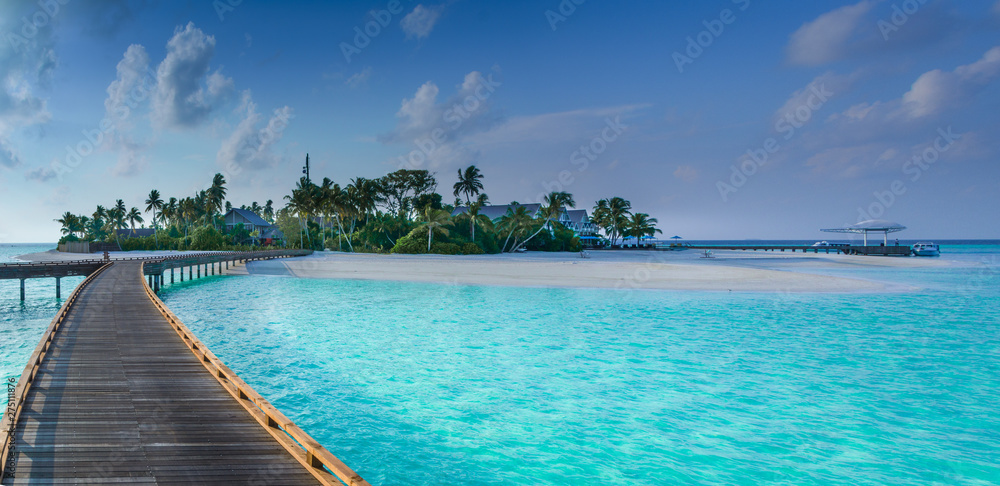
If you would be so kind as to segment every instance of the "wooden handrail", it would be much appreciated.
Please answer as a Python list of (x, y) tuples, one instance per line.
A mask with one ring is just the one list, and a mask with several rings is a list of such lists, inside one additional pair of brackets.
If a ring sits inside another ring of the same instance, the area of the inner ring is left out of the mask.
[(103, 265), (84, 279), (71, 294), (56, 314), (29, 359), (17, 383), (13, 397), (8, 398), (14, 400), (13, 408), (8, 402), (0, 427), (0, 431), (3, 435), (0, 451), (0, 458), (3, 462), (0, 466), (0, 482), (7, 476), (8, 456), (12, 452), (11, 441), (16, 424), (21, 412), (24, 398), (27, 394), (45, 358), (56, 333), (64, 321), (67, 314), (84, 288), (90, 283), (102, 272), (114, 264), (110, 262)]
[(143, 277), (143, 262), (139, 270), (139, 276), (146, 294), (159, 311), (178, 334), (184, 343), (212, 375), (262, 427), (317, 479), (325, 485), (371, 486), (363, 478), (326, 449), (279, 411), (227, 366), (184, 325), (155, 294)]

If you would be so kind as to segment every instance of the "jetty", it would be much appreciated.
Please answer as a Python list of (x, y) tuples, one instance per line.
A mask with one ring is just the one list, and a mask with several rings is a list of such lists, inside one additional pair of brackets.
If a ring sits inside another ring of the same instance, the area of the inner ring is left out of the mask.
[(364, 485), (368, 483), (263, 398), (215, 356), (157, 297), (155, 291), (174, 270), (203, 273), (251, 260), (298, 256), (312, 252), (287, 251), (220, 253), (101, 262), (71, 294), (48, 327), (16, 384), (8, 382), (8, 405), (2, 425), (2, 484), (93, 484), (98, 483), (157, 484)]
[(908, 246), (862, 245), (832, 244), (823, 246), (799, 245), (678, 245), (671, 247), (660, 247), (660, 249), (671, 249), (718, 250), (732, 250), (774, 252), (795, 252), (800, 251), (804, 253), (840, 253), (850, 255), (906, 256), (910, 256), (912, 249)]

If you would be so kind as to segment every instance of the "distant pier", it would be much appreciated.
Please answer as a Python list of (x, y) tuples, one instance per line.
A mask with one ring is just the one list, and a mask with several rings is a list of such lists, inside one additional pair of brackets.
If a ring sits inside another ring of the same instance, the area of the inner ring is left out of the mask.
[(878, 246), (838, 245), (823, 246), (801, 245), (683, 245), (675, 248), (702, 250), (739, 250), (746, 251), (783, 252), (788, 251), (793, 252), (800, 251), (804, 253), (829, 253), (853, 255), (900, 256), (911, 256), (911, 250), (910, 246)]
[[(20, 299), (25, 301), (25, 283), (27, 279), (48, 278), (56, 278), (56, 299), (61, 298), (61, 279), (65, 277), (78, 276), (89, 276), (109, 261), (142, 261), (149, 286), (158, 292), (168, 276), (170, 283), (175, 283), (175, 278), (184, 281), (184, 269), (188, 270), (188, 279), (200, 278), (203, 272), (207, 276), (222, 272), (223, 268), (228, 269), (231, 264), (260, 260), (309, 255), (311, 250), (266, 250), (243, 252), (209, 252), (162, 257), (130, 257), (105, 260), (101, 259), (89, 259), (51, 262), (5, 263), (0, 265), (0, 279), (20, 279)], [(175, 277), (175, 270), (180, 272)]]

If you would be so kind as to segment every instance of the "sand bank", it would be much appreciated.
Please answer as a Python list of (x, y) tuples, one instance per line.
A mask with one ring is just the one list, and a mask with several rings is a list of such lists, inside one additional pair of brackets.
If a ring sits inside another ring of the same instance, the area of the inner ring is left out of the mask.
[[(383, 255), (319, 252), (309, 257), (253, 262), (249, 265), (231, 268), (227, 273), (241, 275), (271, 275), (313, 278), (407, 281), (455, 284), (642, 289), (790, 292), (853, 292), (899, 290), (900, 286), (866, 280), (815, 274), (826, 269), (845, 269), (871, 267), (908, 268), (952, 265), (947, 259), (903, 258), (771, 252), (716, 251), (710, 259), (702, 258), (703, 253), (696, 251), (663, 252), (623, 251), (590, 251), (586, 259), (575, 253), (535, 253), (465, 256), (423, 255)], [(52, 261), (100, 258), (100, 254), (86, 255), (53, 251), (18, 256), (25, 261)], [(201, 252), (150, 251), (146, 252), (111, 252), (111, 258), (169, 256)]]
[(500, 285), (554, 287), (733, 291), (802, 292), (840, 292), (883, 291), (891, 289), (886, 284), (864, 280), (743, 266), (721, 264), (723, 259), (705, 259), (667, 252), (590, 252), (590, 258), (582, 258), (577, 254), (532, 253), (509, 255), (452, 256), (430, 255), (379, 255), (324, 252), (302, 258), (255, 262), (231, 271), (237, 274), (290, 276), (313, 278), (409, 281), (454, 284)]

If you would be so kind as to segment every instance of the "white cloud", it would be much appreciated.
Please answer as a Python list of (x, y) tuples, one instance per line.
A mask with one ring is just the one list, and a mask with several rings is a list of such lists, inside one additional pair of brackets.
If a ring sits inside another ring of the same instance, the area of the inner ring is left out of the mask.
[(144, 47), (137, 44), (133, 44), (128, 47), (121, 60), (116, 67), (117, 77), (107, 88), (108, 97), (104, 101), (107, 119), (111, 121), (112, 130), (106, 135), (103, 148), (117, 152), (117, 162), (110, 172), (114, 176), (133, 176), (139, 174), (147, 165), (146, 157), (141, 152), (146, 148), (145, 144), (135, 141), (131, 133), (133, 125), (128, 121), (136, 119), (132, 115), (151, 95), (155, 89), (156, 77), (150, 70), (149, 57)]
[(429, 7), (418, 4), (414, 9), (401, 20), (400, 25), (405, 34), (408, 39), (413, 38), (419, 39), (427, 37), (433, 29), (443, 10), (443, 6)]
[(672, 175), (676, 178), (689, 183), (695, 181), (698, 177), (699, 173), (693, 166), (687, 165), (679, 165)]
[(953, 72), (935, 70), (924, 73), (914, 82), (911, 88), (902, 98), (902, 109), (911, 117), (921, 117), (936, 114), (948, 108), (962, 105), (968, 103), (972, 97), (990, 82), (994, 80), (1000, 72), (1000, 46), (988, 50), (981, 59), (973, 63), (957, 67)]
[(115, 149), (118, 153), (117, 161), (115, 166), (111, 168), (111, 174), (116, 176), (129, 177), (137, 175), (144, 171), (148, 165), (148, 159), (143, 153), (148, 146), (125, 137), (121, 137), (116, 144)]
[(821, 15), (814, 20), (803, 25), (791, 35), (786, 51), (789, 62), (799, 65), (819, 65), (840, 59), (847, 51), (853, 35), (857, 32), (863, 20), (876, 2), (865, 0), (856, 4), (841, 7)]
[(59, 62), (52, 47), (54, 43), (51, 37), (52, 28), (38, 28), (34, 36), (26, 39), (20, 35), (22, 28), (21, 17), (14, 15), (3, 15), (0, 19), (0, 30), (3, 34), (0, 50), (0, 167), (11, 168), (18, 166), (22, 163), (17, 150), (10, 141), (11, 133), (28, 126), (47, 123), (50, 118), (45, 101), (34, 94), (36, 86), (46, 86)]
[(127, 118), (129, 113), (137, 106), (138, 102), (147, 99), (153, 88), (152, 84), (156, 81), (149, 72), (149, 57), (143, 45), (133, 44), (128, 47), (121, 61), (116, 65), (117, 77), (107, 88), (108, 96), (104, 103), (107, 117), (113, 121), (116, 128), (120, 128)]
[(18, 156), (5, 138), (0, 138), (0, 166), (11, 168), (19, 166), (21, 162)]
[(363, 84), (365, 84), (370, 78), (372, 74), (372, 69), (369, 65), (361, 71), (350, 76), (345, 82), (345, 84), (352, 88), (356, 88)]
[(820, 106), (833, 97), (844, 94), (860, 76), (858, 72), (848, 75), (840, 75), (829, 72), (815, 78), (806, 86), (794, 92), (784, 104), (774, 113), (774, 119), (778, 120), (796, 112), (804, 107), (815, 109), (817, 102)]
[[(476, 70), (467, 74), (456, 88), (456, 93), (443, 101), (438, 100), (440, 90), (435, 83), (428, 81), (419, 87), (412, 98), (404, 99), (396, 115), (398, 122), (395, 131), (377, 136), (379, 142), (388, 144), (397, 143), (409, 144), (414, 148), (423, 151), (431, 167), (450, 165), (463, 158), (467, 162), (474, 160), (478, 154), (463, 147), (462, 141), (472, 135), (486, 131), (498, 125), (503, 116), (493, 106), (491, 99), (502, 83), (494, 77), (495, 72), (484, 75)], [(438, 141), (430, 142), (436, 132)]]
[(159, 127), (188, 128), (197, 126), (232, 93), (232, 80), (224, 77), (217, 71), (209, 76), (209, 64), (214, 54), (215, 38), (205, 34), (189, 22), (183, 29), (176, 29), (174, 35), (167, 43), (167, 54), (157, 71), (157, 88), (153, 103), (153, 118)]
[(293, 115), (293, 110), (287, 106), (275, 110), (262, 129), (257, 127), (265, 118), (256, 111), (256, 105), (252, 100), (250, 91), (246, 89), (243, 93), (241, 104), (237, 111), (243, 117), (234, 131), (222, 144), (216, 158), (218, 164), (224, 169), (234, 174), (244, 168), (257, 169), (272, 167), (278, 163), (278, 157), (270, 150), (282, 137), (284, 131)]
[(410, 142), (419, 137), (427, 137), (434, 129), (441, 129), (447, 132), (447, 137), (453, 139), (469, 134), (483, 131), (496, 125), (501, 116), (494, 110), (491, 99), (495, 91), (502, 85), (492, 72), (486, 75), (474, 70), (464, 77), (455, 94), (443, 101), (437, 101), (440, 90), (435, 83), (428, 81), (419, 87), (412, 98), (404, 99), (396, 115), (399, 121), (397, 127), (393, 132), (380, 136), (379, 140), (384, 143)]
[(57, 176), (54, 170), (49, 167), (45, 167), (44, 166), (30, 170), (25, 173), (25, 180), (34, 180), (40, 182), (45, 182), (51, 180)]

